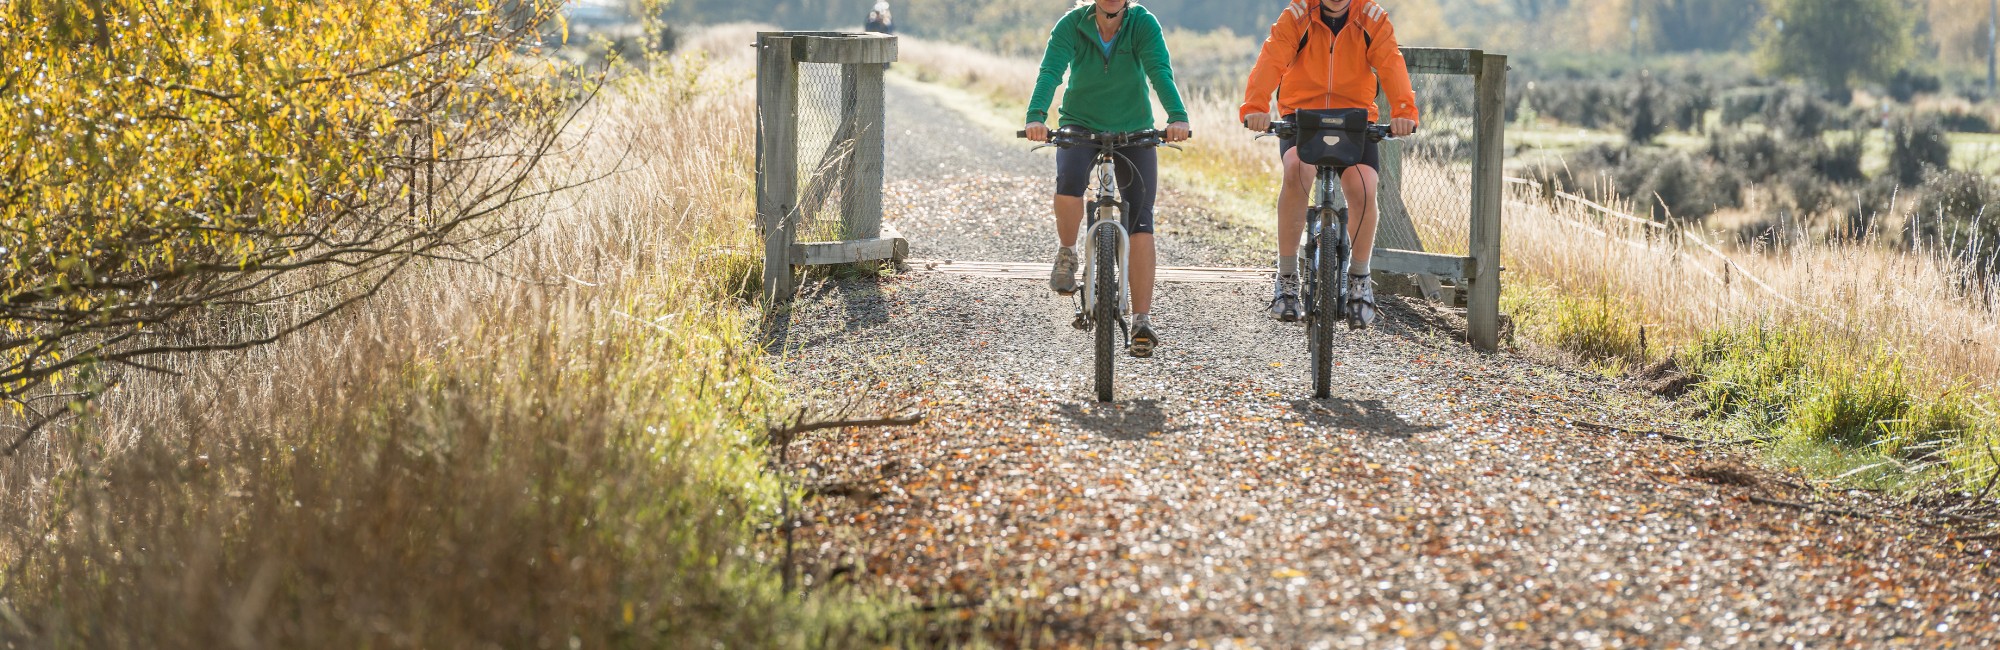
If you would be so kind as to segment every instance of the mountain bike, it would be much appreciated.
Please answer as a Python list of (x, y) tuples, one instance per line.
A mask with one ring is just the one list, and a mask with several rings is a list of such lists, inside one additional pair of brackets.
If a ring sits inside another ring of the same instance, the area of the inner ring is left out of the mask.
[[(1313, 199), (1308, 208), (1306, 240), (1300, 258), (1303, 273), (1300, 298), (1304, 305), (1315, 400), (1330, 397), (1333, 338), (1333, 324), (1345, 320), (1350, 330), (1363, 327), (1358, 315), (1348, 313), (1345, 277), (1352, 253), (1348, 224), (1348, 208), (1331, 208), (1340, 192), (1340, 178), (1347, 166), (1317, 165), (1317, 172)], [(1297, 141), (1301, 127), (1291, 120), (1274, 120), (1263, 137), (1276, 136)], [(1386, 124), (1364, 124), (1350, 132), (1378, 143), (1390, 137), (1390, 126)]]
[[(1131, 307), (1127, 271), (1129, 260), (1129, 209), (1120, 194), (1114, 163), (1119, 158), (1118, 149), (1129, 147), (1165, 147), (1179, 150), (1178, 146), (1165, 143), (1165, 131), (1151, 130), (1123, 133), (1097, 133), (1066, 128), (1050, 131), (1050, 142), (1031, 149), (1089, 147), (1097, 150), (1092, 196), (1086, 207), (1089, 218), (1085, 235), (1090, 245), (1084, 247), (1082, 265), (1084, 276), (1078, 296), (1078, 306), (1072, 326), (1095, 335), (1094, 384), (1098, 401), (1108, 402), (1113, 400), (1113, 364), (1119, 350), (1130, 345), (1129, 325), (1124, 317)], [(1125, 346), (1118, 346), (1111, 327), (1115, 325)], [(1017, 131), (1017, 137), (1026, 138), (1026, 131)]]

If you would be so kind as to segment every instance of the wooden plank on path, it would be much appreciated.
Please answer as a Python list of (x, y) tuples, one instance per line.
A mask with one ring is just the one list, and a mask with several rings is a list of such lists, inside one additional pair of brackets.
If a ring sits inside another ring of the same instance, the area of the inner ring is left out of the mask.
[[(910, 260), (906, 263), (915, 273), (939, 273), (963, 276), (1046, 281), (1051, 271), (1051, 264), (1044, 262), (1005, 262), (942, 260)], [(1157, 267), (1155, 280), (1163, 282), (1206, 283), (1270, 283), (1275, 268), (1172, 267)]]

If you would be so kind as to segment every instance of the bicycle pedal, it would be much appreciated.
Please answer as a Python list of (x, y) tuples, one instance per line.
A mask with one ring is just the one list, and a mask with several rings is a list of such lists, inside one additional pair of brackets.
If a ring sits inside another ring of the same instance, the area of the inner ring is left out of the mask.
[(1079, 330), (1087, 332), (1093, 330), (1093, 322), (1082, 313), (1078, 313), (1075, 317), (1072, 323), (1072, 327)]

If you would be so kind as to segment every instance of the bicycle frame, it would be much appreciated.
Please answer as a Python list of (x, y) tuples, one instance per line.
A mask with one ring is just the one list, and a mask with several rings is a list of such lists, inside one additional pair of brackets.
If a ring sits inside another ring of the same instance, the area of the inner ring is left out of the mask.
[[(1340, 172), (1331, 167), (1317, 167), (1314, 201), (1311, 205), (1317, 217), (1314, 222), (1307, 224), (1306, 234), (1308, 241), (1313, 243), (1312, 250), (1311, 268), (1315, 270), (1324, 262), (1324, 257), (1330, 253), (1317, 246), (1319, 234), (1326, 228), (1337, 228), (1340, 232), (1340, 239), (1345, 245), (1350, 246), (1347, 220), (1344, 215), (1336, 218), (1339, 212), (1333, 207), (1336, 197), (1344, 198), (1340, 185)], [(1317, 316), (1312, 295), (1321, 288), (1316, 286), (1318, 274), (1308, 273), (1305, 277), (1308, 290), (1301, 296), (1307, 318), (1313, 318)], [(1343, 278), (1347, 270), (1343, 267), (1340, 271)]]

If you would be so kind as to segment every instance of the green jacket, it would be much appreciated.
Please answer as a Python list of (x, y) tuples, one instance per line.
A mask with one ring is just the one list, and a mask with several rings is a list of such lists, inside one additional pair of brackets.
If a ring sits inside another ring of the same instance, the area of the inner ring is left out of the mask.
[(1129, 132), (1154, 128), (1153, 115), (1147, 92), (1148, 79), (1168, 114), (1169, 123), (1188, 121), (1187, 113), (1175, 84), (1170, 59), (1158, 20), (1143, 7), (1132, 4), (1113, 42), (1111, 56), (1105, 56), (1095, 25), (1095, 3), (1080, 6), (1065, 15), (1051, 32), (1027, 115), (1027, 123), (1045, 122), (1055, 88), (1062, 83), (1067, 68), (1069, 82), (1061, 104), (1061, 126), (1077, 126), (1099, 132)]

